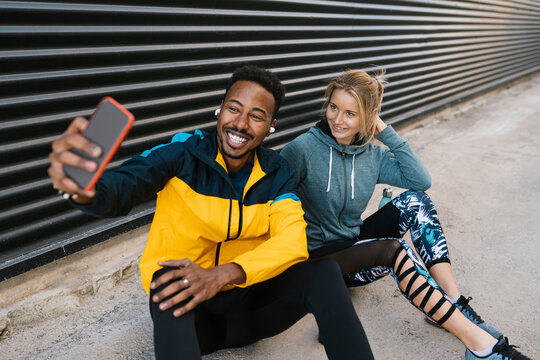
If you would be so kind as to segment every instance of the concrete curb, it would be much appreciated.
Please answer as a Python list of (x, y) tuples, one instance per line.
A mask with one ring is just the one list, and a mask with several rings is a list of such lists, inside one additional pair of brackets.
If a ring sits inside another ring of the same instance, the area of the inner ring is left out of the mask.
[[(47, 320), (78, 309), (84, 300), (95, 295), (99, 292), (112, 289), (120, 282), (125, 280), (138, 273), (138, 264), (141, 252), (146, 242), (148, 226), (131, 231), (67, 257), (28, 272), (0, 283), (0, 291), (3, 295), (0, 301), (0, 340), (7, 338), (20, 328), (26, 325)], [(102, 268), (101, 264), (108, 264)]]

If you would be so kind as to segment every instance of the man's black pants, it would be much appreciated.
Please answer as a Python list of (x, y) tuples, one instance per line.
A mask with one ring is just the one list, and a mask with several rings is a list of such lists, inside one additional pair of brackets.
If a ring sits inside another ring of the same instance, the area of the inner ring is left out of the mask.
[[(157, 359), (200, 359), (202, 354), (207, 354), (220, 349), (244, 346), (261, 339), (273, 336), (287, 329), (308, 313), (312, 313), (315, 317), (329, 359), (374, 359), (365, 333), (356, 313), (336, 261), (329, 259), (320, 259), (296, 264), (278, 276), (264, 282), (245, 288), (238, 288), (218, 293), (215, 297), (200, 304), (192, 311), (179, 318), (173, 317), (172, 313), (179, 305), (161, 312), (157, 304), (150, 300), (150, 309), (154, 325), (154, 344)], [(164, 268), (154, 273), (154, 278), (171, 269)], [(164, 288), (166, 283), (159, 288), (151, 291), (150, 297)]]

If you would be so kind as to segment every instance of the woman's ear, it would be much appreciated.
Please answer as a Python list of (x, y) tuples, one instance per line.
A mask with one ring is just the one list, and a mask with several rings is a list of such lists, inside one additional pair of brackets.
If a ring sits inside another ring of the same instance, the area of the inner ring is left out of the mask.
[(371, 119), (375, 119), (376, 120), (379, 114), (379, 108), (375, 108), (372, 112), (371, 117)]

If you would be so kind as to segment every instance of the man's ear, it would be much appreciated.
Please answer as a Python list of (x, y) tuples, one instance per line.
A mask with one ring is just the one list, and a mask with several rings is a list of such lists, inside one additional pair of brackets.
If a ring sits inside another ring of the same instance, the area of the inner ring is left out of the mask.
[(270, 127), (266, 136), (268, 137), (271, 134), (275, 132), (275, 128), (277, 123), (277, 119), (273, 119), (271, 122)]
[(222, 101), (219, 106), (219, 107), (215, 109), (215, 110), (214, 114), (217, 118), (221, 112), (221, 110), (223, 106), (223, 101)]

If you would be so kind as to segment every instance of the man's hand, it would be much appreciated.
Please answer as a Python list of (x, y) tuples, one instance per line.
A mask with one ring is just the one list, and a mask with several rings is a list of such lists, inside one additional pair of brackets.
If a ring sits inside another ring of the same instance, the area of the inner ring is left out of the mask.
[(62, 136), (52, 143), (52, 151), (49, 155), (49, 159), (51, 163), (48, 172), (53, 184), (54, 188), (68, 193), (78, 195), (72, 200), (81, 204), (87, 204), (92, 202), (95, 195), (95, 190), (93, 189), (86, 191), (82, 189), (63, 172), (63, 165), (66, 164), (81, 168), (90, 171), (95, 171), (97, 167), (97, 162), (85, 159), (70, 151), (74, 148), (82, 151), (93, 157), (99, 157), (102, 151), (100, 147), (87, 140), (82, 134), (89, 123), (85, 118), (77, 117), (72, 122)]
[(204, 269), (188, 259), (177, 260), (161, 261), (157, 263), (164, 267), (176, 267), (177, 269), (168, 271), (153, 281), (150, 286), (153, 290), (164, 284), (170, 282), (170, 284), (152, 297), (152, 301), (157, 302), (161, 302), (159, 306), (160, 310), (165, 310), (191, 297), (193, 298), (185, 305), (176, 309), (173, 313), (174, 317), (179, 317), (195, 308), (198, 304), (215, 296), (225, 285), (243, 283), (246, 279), (246, 275), (243, 269), (239, 265), (232, 263), (222, 265), (209, 269)]

